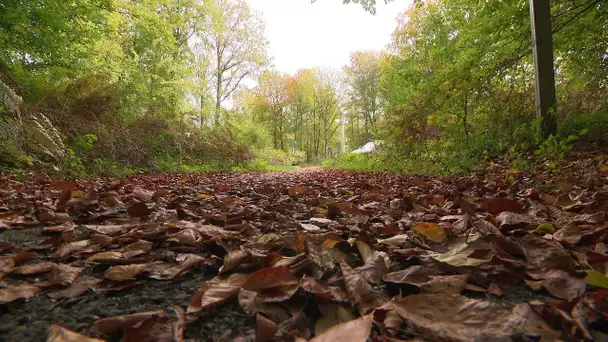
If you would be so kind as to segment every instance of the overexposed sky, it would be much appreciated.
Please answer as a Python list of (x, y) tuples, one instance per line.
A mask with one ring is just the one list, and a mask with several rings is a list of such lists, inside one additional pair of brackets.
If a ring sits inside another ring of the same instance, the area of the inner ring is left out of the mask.
[(413, 0), (395, 0), (387, 5), (381, 0), (377, 1), (377, 14), (374, 16), (366, 12), (357, 4), (344, 5), (341, 0), (317, 0), (314, 4), (309, 0), (247, 0), (252, 9), (261, 14), (266, 23), (266, 36), (270, 43), (269, 53), (273, 59), (273, 63), (278, 71), (293, 74), (299, 69), (320, 66), (339, 68), (349, 63), (351, 52), (366, 50), (382, 50), (390, 41), (392, 33), (396, 26), (395, 18), (407, 8)]

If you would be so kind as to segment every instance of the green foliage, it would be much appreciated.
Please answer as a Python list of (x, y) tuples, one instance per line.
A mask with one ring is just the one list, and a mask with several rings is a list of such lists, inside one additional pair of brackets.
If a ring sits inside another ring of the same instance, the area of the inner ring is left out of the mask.
[[(242, 139), (237, 139), (230, 124), (211, 121), (212, 114), (227, 111), (213, 106), (207, 101), (215, 96), (214, 82), (217, 76), (212, 67), (222, 68), (221, 98), (226, 99), (241, 86), (240, 82), (267, 62), (263, 24), (258, 16), (242, 0), (157, 0), (131, 1), (75, 0), (68, 3), (56, 0), (26, 1), (8, 0), (0, 6), (0, 78), (25, 97), (23, 128), (9, 113), (3, 110), (0, 131), (10, 144), (0, 146), (0, 162), (16, 166), (36, 163), (53, 172), (53, 166), (70, 176), (109, 174), (119, 175), (139, 170), (187, 170), (220, 168), (227, 169), (252, 157), (251, 150), (264, 147), (266, 137), (257, 135), (253, 126)], [(217, 58), (214, 42), (223, 45), (220, 65), (211, 65)], [(0, 82), (0, 99), (4, 98), (4, 84)]]
[[(556, 162), (560, 162), (564, 158), (566, 153), (573, 148), (573, 143), (581, 138), (577, 135), (570, 135), (566, 137), (561, 137), (552, 135), (540, 143), (539, 147), (535, 152), (535, 154), (546, 156), (552, 159)], [(582, 135), (586, 134), (587, 130), (582, 130), (584, 131), (578, 132)]]
[[(523, 168), (526, 153), (536, 150), (558, 162), (571, 147), (583, 128), (598, 133), (607, 123), (605, 114), (608, 108), (608, 96), (604, 89), (608, 78), (604, 61), (605, 50), (597, 46), (608, 41), (607, 31), (596, 29), (608, 25), (608, 17), (600, 15), (603, 5), (586, 3), (582, 1), (552, 1), (555, 46), (558, 105), (557, 117), (560, 129), (558, 135), (541, 142), (538, 137), (538, 124), (534, 109), (534, 71), (531, 64), (529, 9), (528, 2), (524, 0), (479, 3), (471, 0), (439, 0), (413, 3), (400, 20), (388, 55), (383, 59), (380, 86), (381, 101), (390, 132), (385, 136), (395, 156), (387, 159), (400, 159), (403, 164), (422, 165), (418, 170), (427, 170), (432, 173), (452, 174), (470, 171), (486, 159), (508, 153)], [(424, 160), (430, 161), (440, 167), (426, 167)]]

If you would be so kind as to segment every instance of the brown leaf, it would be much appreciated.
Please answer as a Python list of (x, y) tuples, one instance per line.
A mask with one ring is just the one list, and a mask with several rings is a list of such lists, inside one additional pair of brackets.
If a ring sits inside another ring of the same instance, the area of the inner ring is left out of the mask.
[(326, 303), (319, 303), (319, 309), (322, 315), (320, 319), (316, 321), (315, 328), (315, 335), (320, 335), (338, 324), (348, 322), (356, 318), (351, 311), (343, 306), (332, 303), (324, 304)]
[(48, 296), (55, 299), (62, 298), (75, 298), (85, 293), (90, 290), (95, 290), (102, 280), (94, 277), (86, 276), (79, 276), (70, 286), (69, 288), (54, 292), (49, 293)]
[(193, 229), (184, 229), (174, 234), (170, 235), (170, 238), (166, 241), (173, 241), (178, 242), (184, 245), (191, 246), (197, 246), (203, 240), (201, 234), (197, 230)]
[(57, 250), (49, 255), (50, 258), (58, 259), (66, 257), (83, 250), (92, 243), (88, 240), (82, 240), (80, 241), (74, 242), (61, 245)]
[(139, 255), (144, 254), (149, 251), (152, 247), (153, 243), (148, 241), (142, 240), (138, 240), (140, 241), (135, 242), (124, 247), (123, 250), (124, 257), (128, 259)]
[(56, 264), (51, 271), (48, 278), (50, 284), (57, 285), (69, 285), (73, 283), (84, 269), (85, 268), (73, 267), (68, 265), (62, 264)]
[(438, 276), (434, 275), (428, 268), (419, 265), (415, 265), (403, 270), (387, 274), (383, 279), (385, 282), (408, 284), (416, 286), (420, 289), (422, 293), (453, 293), (458, 294), (464, 289), (467, 279), (467, 275)]
[(99, 342), (103, 342), (106, 340), (91, 338), (68, 329), (62, 327), (56, 324), (50, 326), (48, 335), (47, 342)]
[(15, 266), (14, 258), (12, 257), (3, 257), (1, 258), (0, 259), (0, 274), (7, 273), (9, 273), (13, 271)]
[(256, 316), (256, 327), (255, 331), (256, 341), (257, 342), (273, 341), (275, 334), (277, 331), (277, 325), (271, 320), (258, 313)]
[(148, 264), (130, 264), (132, 265), (112, 266), (106, 271), (104, 275), (105, 278), (117, 281), (121, 281), (128, 280), (132, 279), (145, 270)]
[(309, 277), (305, 277), (300, 281), (300, 285), (304, 290), (314, 294), (318, 297), (332, 300), (337, 301), (348, 301), (348, 295), (341, 288), (329, 286), (318, 281), (313, 278)]
[(373, 296), (374, 292), (372, 288), (364, 279), (361, 275), (354, 270), (345, 262), (341, 260), (340, 265), (344, 279), (345, 287), (354, 305), (360, 302), (364, 299)]
[(586, 278), (575, 277), (564, 271), (559, 270), (553, 273), (550, 278), (548, 278), (542, 281), (542, 285), (549, 293), (558, 298), (564, 299), (571, 301), (581, 296), (585, 292), (587, 283)]
[(176, 313), (177, 319), (172, 319), (169, 314), (162, 310), (125, 315), (101, 319), (96, 321), (94, 325), (102, 334), (113, 335), (122, 331), (123, 336), (121, 341), (126, 342), (149, 341), (175, 341), (179, 342), (183, 341), (183, 327), (185, 322), (183, 309), (172, 306)]
[(0, 304), (5, 304), (10, 303), (18, 299), (25, 299), (26, 301), (33, 297), (35, 297), (39, 290), (39, 288), (35, 286), (24, 284), (21, 285), (11, 286), (3, 288), (0, 288)]
[(60, 213), (54, 212), (49, 209), (44, 208), (44, 209), (39, 210), (39, 211), (37, 215), (38, 220), (42, 223), (53, 223), (57, 224), (64, 223), (70, 220), (70, 215), (66, 213)]
[(125, 233), (131, 226), (127, 225), (85, 225), (84, 227), (86, 228), (94, 231), (101, 234), (110, 236), (114, 236)]
[(495, 197), (486, 201), (488, 211), (492, 214), (498, 214), (504, 211), (507, 211), (515, 213), (522, 213), (524, 209), (524, 206), (518, 202), (514, 200), (502, 197)]
[(52, 262), (40, 262), (42, 263), (30, 264), (21, 266), (14, 268), (13, 273), (18, 274), (28, 275), (44, 273), (51, 271), (57, 265)]
[(148, 276), (153, 279), (164, 280), (173, 279), (182, 273), (188, 270), (196, 267), (202, 263), (205, 259), (204, 258), (194, 254), (183, 254), (177, 257), (181, 263), (177, 264), (173, 263), (160, 263), (150, 264), (146, 269)]
[(557, 341), (561, 334), (551, 328), (535, 310), (527, 303), (519, 303), (512, 309), (511, 318), (511, 322), (517, 322), (523, 331), (524, 335), (527, 335), (531, 337), (536, 337), (541, 336), (541, 341)]
[(400, 301), (393, 301), (392, 304), (396, 311), (410, 328), (414, 334), (426, 340), (436, 341), (511, 341), (510, 334), (515, 333), (509, 321), (509, 312), (500, 306), (458, 295), (438, 294), (418, 294), (408, 296)]
[(257, 291), (274, 287), (298, 284), (298, 280), (287, 267), (274, 267), (260, 270), (252, 274), (243, 285), (243, 289), (251, 291)]
[(575, 264), (573, 260), (559, 243), (552, 241), (533, 235), (527, 235), (522, 238), (517, 240), (523, 250), (529, 266), (542, 269), (558, 269), (571, 270), (575, 268)]
[(362, 266), (355, 269), (367, 282), (374, 284), (381, 284), (382, 278), (388, 271), (384, 257), (380, 254), (376, 253)]
[(414, 230), (424, 236), (428, 239), (433, 242), (438, 243), (445, 241), (446, 237), (446, 233), (442, 227), (434, 223), (428, 222), (425, 222), (417, 224), (413, 227)]
[(224, 304), (224, 303), (237, 297), (239, 290), (243, 287), (249, 276), (245, 274), (234, 273), (229, 276), (219, 276), (203, 283), (201, 287), (193, 296), (190, 300), (187, 310), (188, 313), (196, 312)]
[(62, 224), (55, 226), (45, 227), (42, 231), (43, 234), (57, 233), (68, 232), (74, 231), (74, 230), (76, 226), (77, 225), (72, 222), (66, 222)]
[(538, 225), (541, 221), (537, 219), (530, 216), (507, 211), (502, 211), (496, 218), (500, 226), (500, 230), (510, 230), (518, 228), (526, 228)]
[(242, 249), (237, 249), (230, 252), (224, 256), (224, 262), (222, 266), (219, 270), (219, 274), (221, 274), (232, 270), (244, 263), (248, 261), (250, 254)]
[(317, 336), (310, 340), (310, 342), (321, 342), (354, 341), (366, 341), (371, 331), (373, 319), (373, 315), (369, 314), (360, 318), (347, 322), (339, 324), (326, 331), (322, 334)]
[(96, 263), (94, 262), (101, 263), (107, 262), (124, 261), (125, 259), (123, 253), (119, 252), (111, 251), (107, 251), (109, 252), (104, 252), (98, 253), (88, 258), (85, 262), (90, 263)]
[(127, 211), (130, 216), (133, 217), (143, 218), (149, 216), (152, 211), (150, 210), (146, 204), (141, 202), (137, 202), (128, 207)]

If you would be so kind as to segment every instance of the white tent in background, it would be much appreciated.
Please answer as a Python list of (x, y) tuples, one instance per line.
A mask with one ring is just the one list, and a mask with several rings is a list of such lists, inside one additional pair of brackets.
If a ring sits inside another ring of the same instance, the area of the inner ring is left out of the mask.
[(352, 152), (352, 153), (357, 154), (366, 153), (370, 153), (375, 151), (378, 145), (378, 143), (373, 141), (367, 143), (361, 147), (353, 151)]

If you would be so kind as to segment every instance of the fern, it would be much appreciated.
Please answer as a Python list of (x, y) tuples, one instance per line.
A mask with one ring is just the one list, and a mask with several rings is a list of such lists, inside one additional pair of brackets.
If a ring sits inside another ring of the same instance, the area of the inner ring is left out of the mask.
[(67, 153), (60, 134), (47, 117), (40, 113), (26, 115), (26, 117), (22, 119), (19, 107), (23, 101), (16, 93), (5, 84), (0, 81), (0, 138), (2, 142), (0, 145), (0, 161), (4, 163), (13, 164), (18, 164), (28, 159), (28, 154), (43, 155), (55, 160), (64, 158)]

